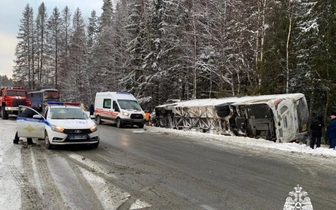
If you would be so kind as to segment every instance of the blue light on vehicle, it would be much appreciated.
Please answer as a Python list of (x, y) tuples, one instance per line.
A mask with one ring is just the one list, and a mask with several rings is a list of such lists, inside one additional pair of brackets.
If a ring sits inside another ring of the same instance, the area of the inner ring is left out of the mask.
[(62, 102), (50, 101), (46, 103), (49, 105), (64, 105), (64, 103)]

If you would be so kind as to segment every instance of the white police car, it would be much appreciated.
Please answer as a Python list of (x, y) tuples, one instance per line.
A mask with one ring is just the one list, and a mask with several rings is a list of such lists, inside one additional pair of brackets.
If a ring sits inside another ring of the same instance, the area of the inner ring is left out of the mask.
[[(43, 139), (45, 140), (46, 149), (51, 149), (52, 146), (61, 145), (67, 145), (84, 144), (89, 145), (94, 148), (98, 147), (99, 143), (99, 134), (95, 123), (80, 107), (68, 105), (67, 106), (60, 102), (53, 104), (48, 104), (45, 109), (43, 115), (35, 111), (36, 113), (33, 118), (17, 117), (17, 128), (19, 137), (27, 137)], [(30, 107), (24, 106), (20, 106), (20, 109), (33, 109)]]

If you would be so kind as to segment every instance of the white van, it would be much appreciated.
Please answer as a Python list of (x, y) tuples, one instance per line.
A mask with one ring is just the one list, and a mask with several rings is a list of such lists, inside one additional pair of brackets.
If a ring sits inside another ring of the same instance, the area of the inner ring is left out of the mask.
[(127, 92), (98, 92), (96, 94), (94, 108), (94, 113), (97, 124), (101, 124), (103, 122), (109, 122), (117, 125), (118, 128), (124, 127), (126, 125), (132, 125), (130, 126), (136, 125), (140, 128), (143, 128), (145, 123), (144, 112), (135, 97), (131, 93)]

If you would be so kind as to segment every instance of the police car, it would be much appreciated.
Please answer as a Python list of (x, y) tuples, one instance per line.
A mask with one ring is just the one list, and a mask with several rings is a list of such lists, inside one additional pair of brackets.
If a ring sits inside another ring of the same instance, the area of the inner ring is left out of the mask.
[(68, 105), (65, 105), (61, 102), (47, 104), (44, 114), (40, 114), (30, 107), (24, 106), (20, 106), (20, 111), (24, 109), (31, 109), (37, 114), (32, 117), (34, 118), (18, 117), (17, 120), (18, 137), (27, 137), (44, 139), (46, 148), (50, 150), (53, 146), (62, 145), (69, 145), (84, 144), (89, 145), (94, 148), (98, 147), (100, 139), (96, 124), (80, 107)]

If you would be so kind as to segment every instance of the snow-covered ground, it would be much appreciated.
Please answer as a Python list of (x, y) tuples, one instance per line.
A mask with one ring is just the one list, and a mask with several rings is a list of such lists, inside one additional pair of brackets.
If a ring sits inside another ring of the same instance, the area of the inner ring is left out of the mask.
[(323, 145), (319, 148), (311, 149), (308, 145), (295, 143), (277, 143), (263, 139), (257, 139), (245, 137), (226, 136), (213, 134), (203, 133), (194, 131), (170, 129), (155, 127), (150, 127), (146, 126), (147, 132), (162, 133), (173, 133), (177, 135), (181, 135), (195, 140), (199, 140), (204, 141), (208, 143), (215, 144), (221, 146), (230, 145), (235, 146), (241, 148), (250, 148), (256, 150), (272, 150), (278, 152), (286, 152), (293, 153), (306, 154), (309, 156), (332, 157), (336, 157), (336, 150), (330, 149), (328, 145)]
[[(336, 157), (336, 151), (328, 148), (327, 144), (322, 146), (321, 148), (313, 149), (306, 145), (294, 143), (276, 143), (266, 140), (241, 137), (223, 136), (211, 134), (200, 133), (193, 131), (188, 131), (169, 129), (154, 127), (150, 127), (146, 126), (144, 130), (136, 130), (133, 132), (149, 132), (163, 134), (171, 134), (180, 135), (192, 140), (218, 146), (229, 146), (243, 148), (252, 148), (255, 150), (264, 151), (264, 150), (277, 152), (278, 153), (296, 153), (309, 156), (315, 156), (322, 157), (321, 160), (325, 158), (331, 158)], [(20, 177), (15, 176), (15, 171), (13, 167), (18, 169), (22, 168), (20, 149), (17, 145), (13, 145), (12, 141), (16, 130), (16, 122), (11, 120), (5, 120), (7, 121), (0, 120), (1, 124), (0, 129), (0, 204), (0, 210), (15, 209), (21, 209), (20, 194), (20, 189), (17, 185), (17, 182), (20, 182)], [(138, 209), (135, 206), (134, 209)]]

